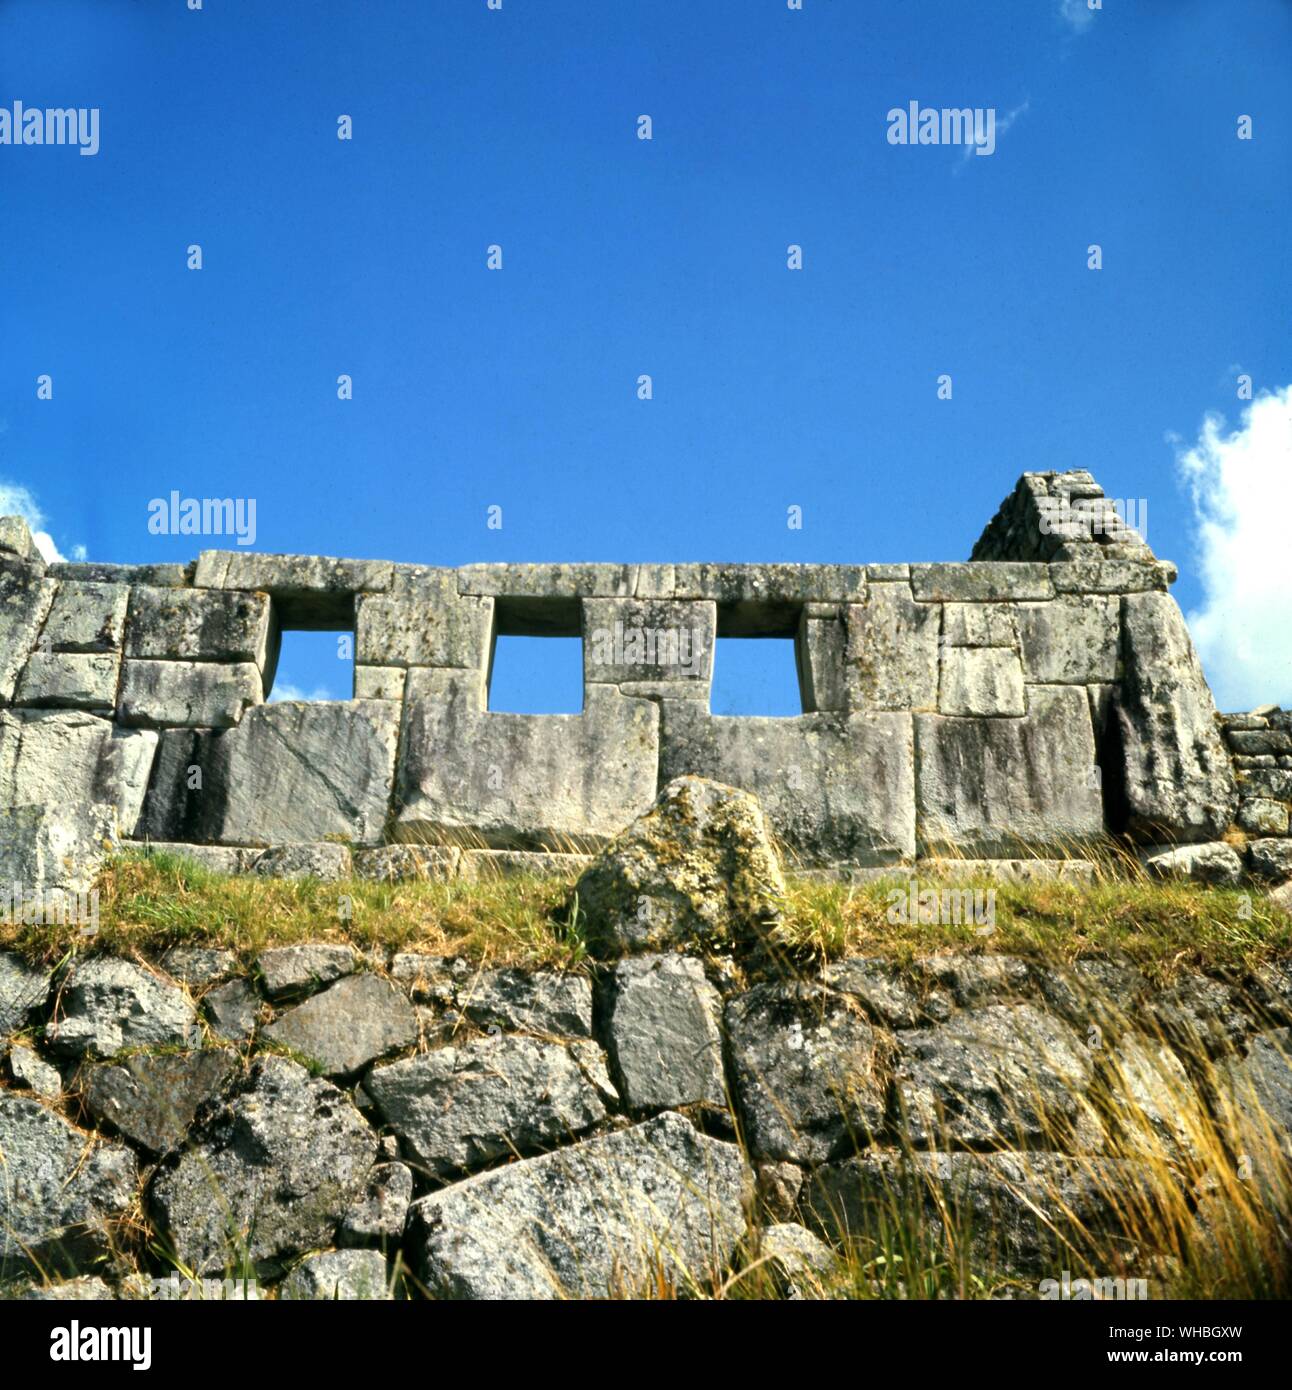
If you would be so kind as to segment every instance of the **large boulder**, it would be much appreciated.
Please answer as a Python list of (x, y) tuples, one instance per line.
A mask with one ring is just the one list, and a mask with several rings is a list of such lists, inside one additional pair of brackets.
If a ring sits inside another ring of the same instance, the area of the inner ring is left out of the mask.
[(406, 995), (391, 983), (372, 974), (349, 975), (284, 1014), (261, 1034), (317, 1064), (329, 1076), (351, 1076), (376, 1059), (414, 1044), (418, 1037), (418, 1018)]
[(0, 1183), (0, 1268), (75, 1272), (108, 1249), (113, 1221), (123, 1216), (136, 1195), (137, 1159), (124, 1145), (102, 1142), (80, 1131), (38, 1101), (0, 1090), (0, 1155), (3, 1161), (3, 1179)]
[(684, 1290), (721, 1278), (746, 1230), (744, 1206), (750, 1176), (737, 1146), (702, 1136), (683, 1117), (670, 1112), (637, 1126), (489, 1172), (441, 1190), (415, 1203), (410, 1213), (410, 1247), (426, 1287), (441, 1297), (473, 1299), (544, 1299), (643, 1295), (664, 1285)]
[(285, 1058), (267, 1055), (254, 1064), (247, 1088), (214, 1108), (191, 1135), (186, 1151), (159, 1171), (151, 1186), (151, 1204), (160, 1236), (183, 1265), (204, 1274), (248, 1262), (259, 1273), (272, 1273), (295, 1256), (330, 1243), (339, 1221), (365, 1191), (377, 1154), (377, 1138), (347, 1095)]
[(1178, 604), (1167, 594), (1150, 592), (1126, 595), (1122, 600), (1122, 653), (1124, 674), (1117, 700), (1118, 725), (1123, 757), (1122, 776), (1127, 828), (1140, 839), (1190, 842), (1216, 840), (1230, 826), (1239, 795), (1230, 758), (1219, 732), (1214, 702)]
[(778, 860), (756, 797), (735, 788), (686, 775), (666, 785), (650, 809), (637, 818), (588, 868), (574, 887), (580, 913), (586, 915), (593, 944), (604, 954), (644, 951), (692, 941), (718, 946), (765, 934), (779, 925), (785, 888)]
[(607, 1117), (596, 1067), (605, 1068), (594, 1043), (566, 1045), (527, 1037), (503, 1035), (440, 1048), (373, 1069), (363, 1084), (386, 1124), (399, 1138), (407, 1159), (435, 1177), (451, 1180), (500, 1158), (562, 1143), (583, 1133)]
[(216, 1048), (188, 1053), (134, 1053), (118, 1064), (101, 1064), (90, 1068), (85, 1080), (85, 1106), (98, 1122), (110, 1126), (134, 1144), (155, 1154), (165, 1153), (181, 1145), (200, 1106), (217, 1095), (234, 1070), (237, 1059), (233, 1050)]

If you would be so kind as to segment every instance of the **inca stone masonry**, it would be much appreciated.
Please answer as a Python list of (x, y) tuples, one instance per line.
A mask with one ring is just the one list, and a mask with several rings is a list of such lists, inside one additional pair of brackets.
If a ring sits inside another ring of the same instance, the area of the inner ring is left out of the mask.
[[(372, 561), (205, 550), (191, 565), (43, 564), (20, 519), (0, 521), (0, 797), (15, 835), (39, 858), (42, 804), (110, 807), (123, 838), (199, 846), (221, 867), (246, 868), (265, 853), (408, 854), (389, 845), (431, 846), (443, 858), (594, 849), (619, 831), (673, 778), (689, 772), (755, 792), (790, 857), (804, 867), (849, 871), (912, 862), (938, 851), (979, 859), (1074, 855), (1112, 830), (1153, 846), (1218, 842), (1235, 822), (1264, 837), (1286, 835), (1292, 791), (1292, 731), (1280, 713), (1219, 719), (1170, 584), (1177, 573), (1120, 521), (1089, 472), (1024, 474), (964, 563), (908, 565), (483, 564), (451, 569)], [(579, 715), (526, 715), (488, 710), (493, 643), (502, 634), (584, 637), (584, 708)], [(788, 718), (714, 716), (708, 701), (715, 636), (794, 638), (804, 713)], [(354, 699), (266, 704), (283, 630), (354, 629)], [(678, 644), (590, 640), (615, 631), (686, 634), (687, 661), (677, 660)], [(1101, 515), (1097, 526), (1072, 524), (1078, 505)]]

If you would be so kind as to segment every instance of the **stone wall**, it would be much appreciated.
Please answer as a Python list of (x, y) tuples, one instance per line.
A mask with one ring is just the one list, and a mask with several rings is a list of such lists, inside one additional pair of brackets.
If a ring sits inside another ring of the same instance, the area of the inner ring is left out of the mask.
[[(757, 792), (789, 854), (806, 866), (881, 866), (950, 850), (969, 857), (1078, 853), (1113, 830), (1153, 844), (1215, 840), (1229, 829), (1238, 798), (1232, 768), (1182, 615), (1167, 591), (1176, 571), (1113, 519), (1090, 535), (1056, 536), (1043, 500), (1063, 496), (1097, 504), (1099, 488), (1086, 473), (1025, 475), (966, 563), (839, 565), (470, 565), (454, 570), (385, 562), (204, 551), (193, 565), (43, 564), (17, 518), (0, 522), (0, 805), (110, 803), (125, 837), (239, 850), (343, 841), (360, 848), (402, 842), (538, 851), (595, 848), (617, 832), (673, 777), (691, 772)], [(563, 635), (583, 638), (584, 706), (578, 715), (525, 715), (488, 709), (493, 650), (498, 635)], [(708, 706), (716, 637), (793, 638), (804, 713), (793, 718), (717, 717)], [(354, 699), (267, 704), (283, 630), (354, 630)]]

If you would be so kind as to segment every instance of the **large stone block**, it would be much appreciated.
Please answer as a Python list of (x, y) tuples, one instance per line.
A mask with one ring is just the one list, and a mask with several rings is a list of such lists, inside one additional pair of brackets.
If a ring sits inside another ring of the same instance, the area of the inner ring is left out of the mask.
[(197, 589), (249, 590), (269, 594), (283, 625), (303, 629), (348, 628), (355, 622), (355, 596), (360, 593), (382, 592), (389, 589), (396, 566), (387, 561), (352, 560), (318, 556), (260, 554), (232, 551), (202, 551), (197, 563), (194, 584)]
[(1018, 613), (1024, 665), (1028, 681), (1049, 684), (1078, 684), (1108, 682), (1116, 680), (1120, 640), (1120, 601), (1116, 596), (1066, 595), (1047, 603), (1020, 603)]
[(941, 610), (935, 605), (915, 603), (906, 583), (871, 584), (864, 603), (847, 606), (846, 674), (851, 708), (869, 711), (936, 710), (938, 694), (938, 660)]
[(406, 716), (397, 790), (396, 839), (419, 840), (569, 848), (571, 841), (598, 845), (614, 835), (655, 799), (659, 712), (651, 702), (623, 697), (609, 687), (591, 687), (582, 715), (526, 715), (486, 711), (480, 674), (458, 674), (421, 668), (410, 670), (405, 697)]
[(846, 709), (848, 704), (847, 657), (847, 631), (842, 608), (836, 605), (805, 604), (802, 610), (796, 644), (796, 656), (802, 705), (805, 713)]
[(795, 857), (807, 864), (845, 862), (874, 865), (913, 858), (915, 849), (914, 750), (910, 715), (895, 713), (818, 714), (793, 718), (720, 717), (682, 701), (664, 706), (661, 740), (660, 783), (690, 773), (756, 793), (773, 830)]
[(261, 675), (254, 663), (126, 660), (122, 677), (118, 718), (128, 726), (225, 728), (236, 724), (247, 707), (263, 702)]
[(56, 652), (106, 652), (118, 650), (122, 644), (130, 586), (120, 583), (64, 580), (60, 582), (42, 634), (45, 647)]
[(388, 701), (353, 701), (337, 702), (287, 702), (250, 708), (236, 727), (208, 737), (213, 751), (212, 782), (218, 832), (208, 838), (228, 844), (267, 845), (309, 842), (338, 836), (361, 846), (380, 843), (388, 813), (399, 730), (399, 707)]
[[(113, 807), (101, 803), (45, 804), (0, 807), (0, 885), (7, 896), (15, 885), (20, 885), (24, 894), (79, 894), (90, 890), (107, 852), (116, 846), (116, 816)], [(15, 902), (9, 910), (20, 916), (22, 908)]]
[(8, 703), (12, 698), (19, 674), (23, 669), (34, 646), (57, 589), (54, 582), (43, 579), (39, 568), (0, 556), (0, 703)]
[(1019, 719), (971, 719), (932, 715), (915, 715), (918, 774), (919, 841), (922, 853), (953, 847), (970, 856), (1011, 857), (1021, 845), (1065, 845), (1089, 841), (1101, 835), (1104, 823), (1093, 730), (1085, 689), (1077, 687), (1031, 686), (1028, 715)]
[(111, 712), (116, 702), (120, 657), (112, 653), (49, 652), (38, 650), (33, 653), (24, 669), (15, 694), (15, 703), (21, 706), (78, 709)]
[(27, 523), (23, 517), (16, 515), (7, 515), (0, 518), (0, 552), (15, 556), (25, 563), (33, 564), (40, 569), (44, 570), (44, 560), (36, 546)]
[(19, 805), (46, 803), (107, 803), (116, 807), (120, 829), (126, 835), (132, 834), (141, 809), (158, 737), (151, 731), (124, 731), (89, 713), (24, 710), (0, 712), (0, 804)]
[(966, 602), (986, 602), (1053, 598), (1054, 590), (1048, 565), (1042, 563), (976, 561), (967, 563), (916, 564), (911, 567), (912, 588), (915, 599), (922, 601)]
[(356, 663), (388, 667), (421, 666), (487, 668), (493, 621), (493, 599), (458, 595), (457, 571), (449, 569), (423, 569), (408, 571), (396, 570), (388, 593), (359, 595), (356, 606)]
[(691, 684), (706, 694), (711, 679), (716, 628), (716, 605), (711, 602), (681, 602), (657, 599), (588, 599), (582, 601), (584, 682), (616, 685), (645, 682)]
[(270, 644), (270, 604), (266, 594), (136, 586), (132, 590), (126, 633), (126, 656), (157, 659), (253, 662), (264, 673)]
[(634, 591), (637, 567), (624, 564), (545, 564), (481, 563), (462, 566), (457, 571), (459, 592), (464, 595), (497, 596), (528, 598), (631, 597)]
[(1018, 655), (1011, 650), (997, 647), (955, 647), (944, 650), (938, 708), (942, 714), (991, 717), (1024, 715), (1026, 709), (1023, 673)]
[(1118, 722), (1122, 749), (1127, 827), (1141, 839), (1199, 841), (1218, 839), (1228, 827), (1236, 809), (1238, 793), (1230, 758), (1218, 730), (1215, 706), (1180, 609), (1169, 595), (1149, 592), (1122, 598), (1122, 656), (1124, 671), (1118, 702)]

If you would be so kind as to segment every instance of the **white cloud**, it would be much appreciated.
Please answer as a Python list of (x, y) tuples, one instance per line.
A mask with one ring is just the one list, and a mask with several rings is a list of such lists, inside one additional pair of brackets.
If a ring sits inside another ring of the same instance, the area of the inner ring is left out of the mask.
[(1087, 0), (1060, 0), (1059, 8), (1062, 19), (1074, 30), (1079, 33), (1085, 31), (1094, 19), (1095, 11), (1089, 8)]
[(1241, 426), (1227, 434), (1225, 419), (1212, 413), (1205, 418), (1197, 443), (1186, 449), (1177, 444), (1177, 465), (1191, 492), (1197, 520), (1199, 555), (1204, 598), (1201, 608), (1188, 615), (1191, 629), (1220, 708), (1241, 711), (1269, 701), (1292, 707), (1292, 551), (1287, 533), (1292, 512), (1292, 389), (1291, 385), (1271, 393), (1261, 393), (1243, 412)]
[(276, 679), (272, 691), (268, 699), (268, 703), (291, 701), (319, 701), (336, 699), (327, 687), (317, 687), (311, 692), (307, 693), (299, 687), (291, 683)]
[[(993, 140), (997, 146), (1000, 140), (1020, 116), (1026, 113), (1030, 107), (1030, 97), (1006, 114), (995, 118)], [(955, 167), (956, 173), (966, 163), (975, 158), (977, 147), (972, 141), (961, 146), (961, 163)]]
[(17, 515), (23, 518), (32, 532), (34, 542), (45, 560), (50, 563), (65, 559), (45, 527), (45, 517), (29, 490), (19, 485), (0, 481), (0, 515)]

